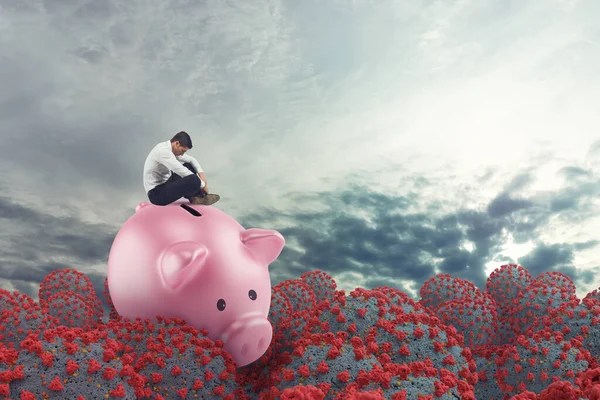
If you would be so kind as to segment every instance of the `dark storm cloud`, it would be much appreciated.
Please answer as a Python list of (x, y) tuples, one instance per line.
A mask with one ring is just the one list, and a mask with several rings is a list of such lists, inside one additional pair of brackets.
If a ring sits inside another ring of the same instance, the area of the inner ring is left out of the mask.
[(526, 256), (519, 258), (518, 262), (525, 266), (534, 277), (545, 271), (554, 270), (558, 267), (572, 265), (574, 257), (572, 246), (568, 244), (551, 244), (553, 245), (540, 244)]
[[(0, 279), (9, 280), (19, 290), (36, 297), (39, 285), (49, 273), (57, 269), (72, 268), (86, 274), (92, 281), (96, 289), (103, 288), (104, 275), (90, 271), (89, 265), (105, 263), (118, 228), (103, 224), (92, 224), (84, 222), (75, 216), (63, 217), (50, 215), (42, 210), (28, 208), (14, 201), (0, 197), (0, 222), (3, 231), (0, 235), (0, 242), (6, 251), (1, 252)], [(67, 257), (73, 260), (70, 264), (57, 260)], [(96, 293), (102, 298), (102, 290)]]
[(564, 193), (552, 199), (551, 204), (551, 210), (554, 212), (559, 212), (567, 209), (571, 209), (577, 206), (578, 199), (570, 194)]
[[(306, 251), (304, 254), (285, 248), (273, 269), (283, 269), (292, 262), (297, 263), (295, 269), (298, 274), (307, 270), (321, 269), (332, 274), (354, 271), (367, 277), (372, 276), (387, 277), (415, 282), (419, 285), (436, 273), (431, 257), (441, 258), (440, 271), (472, 281), (480, 286), (486, 284), (483, 269), (491, 251), (497, 246), (500, 224), (480, 213), (468, 212), (435, 220), (425, 214), (405, 215), (390, 215), (387, 209), (405, 208), (405, 199), (397, 199), (379, 194), (377, 203), (367, 206), (372, 195), (364, 191), (357, 194), (353, 191), (340, 194), (341, 203), (352, 203), (369, 212), (376, 226), (372, 228), (363, 219), (346, 215), (336, 207), (336, 211), (303, 215), (300, 227), (278, 229), (286, 238), (293, 239)], [(241, 223), (245, 226), (269, 225), (268, 218), (255, 215), (249, 217)], [(468, 239), (475, 242), (476, 250), (472, 253), (461, 248), (462, 242)], [(380, 278), (370, 283), (377, 285), (384, 280)], [(333, 196), (321, 194), (333, 202)], [(276, 218), (279, 214), (274, 210), (270, 213)]]
[(33, 298), (37, 298), (39, 290), (39, 285), (34, 283), (16, 280), (13, 281), (11, 281), (12, 285), (15, 287), (15, 291), (25, 294)]
[(488, 212), (491, 217), (502, 217), (517, 211), (530, 207), (533, 203), (529, 200), (512, 198), (508, 193), (502, 193), (491, 202), (488, 207)]
[[(332, 208), (326, 212), (297, 215), (271, 210), (247, 216), (241, 221), (242, 225), (277, 229), (276, 219), (283, 216), (285, 220), (294, 219), (297, 223), (294, 227), (278, 229), (287, 239), (299, 244), (303, 252), (286, 247), (271, 270), (287, 272), (277, 276), (281, 279), (293, 279), (308, 270), (320, 269), (334, 275), (352, 271), (363, 275), (367, 280), (365, 286), (371, 288), (385, 283), (387, 278), (411, 281), (417, 284), (417, 288), (437, 271), (465, 279), (484, 289), (486, 282), (485, 265), (491, 261), (498, 265), (519, 262), (535, 276), (545, 271), (554, 270), (563, 272), (578, 284), (590, 284), (594, 271), (581, 271), (574, 263), (575, 253), (599, 245), (599, 241), (568, 244), (548, 244), (537, 241), (538, 232), (543, 229), (552, 215), (567, 212), (577, 216), (579, 210), (567, 207), (557, 211), (553, 206), (559, 199), (565, 204), (577, 204), (596, 195), (597, 186), (595, 182), (581, 182), (551, 195), (549, 205), (545, 206), (535, 198), (516, 198), (508, 195), (507, 190), (514, 191), (525, 187), (533, 181), (528, 171), (516, 177), (488, 206), (486, 211), (458, 210), (452, 214), (434, 218), (426, 214), (393, 213), (389, 211), (405, 210), (411, 203), (424, 201), (413, 195), (411, 199), (371, 193), (364, 189), (354, 187), (342, 193), (322, 193), (317, 196)], [(503, 248), (505, 232), (512, 233), (515, 243), (533, 241), (537, 246), (527, 255), (517, 261), (505, 256), (493, 258)], [(354, 214), (358, 211), (366, 212), (376, 227), (372, 227), (364, 218)], [(471, 252), (463, 247), (468, 240), (475, 246)], [(433, 258), (442, 260), (434, 263)]]
[(17, 220), (20, 226), (29, 229), (27, 236), (23, 237), (10, 237), (11, 243), (16, 248), (27, 249), (26, 253), (49, 254), (47, 252), (72, 256), (83, 262), (94, 262), (106, 256), (114, 238), (116, 231), (114, 227), (102, 224), (88, 224), (75, 217), (56, 217), (39, 210), (31, 209), (0, 196), (0, 219), (5, 220)]
[(585, 203), (586, 200), (594, 200), (600, 193), (600, 179), (596, 178), (588, 181), (583, 181), (575, 182), (570, 185), (561, 193), (555, 197), (564, 200), (568, 200), (570, 197), (573, 204), (577, 204), (581, 205)]
[(50, 262), (37, 258), (35, 259), (29, 259), (21, 261), (16, 260), (12, 261), (3, 261), (3, 269), (1, 278), (10, 280), (12, 282), (20, 282), (23, 284), (31, 284), (37, 287), (41, 283), (48, 274), (57, 269), (73, 268), (82, 272), (84, 272), (84, 268), (59, 262)]
[(564, 167), (560, 169), (557, 173), (557, 175), (561, 175), (565, 177), (567, 180), (583, 178), (592, 176), (591, 175), (591, 173), (583, 168), (570, 166), (571, 167)]
[(521, 190), (534, 181), (533, 175), (529, 172), (525, 172), (519, 174), (512, 179), (505, 189), (505, 193), (508, 192)]
[(563, 273), (572, 279), (575, 283), (591, 284), (596, 280), (596, 276), (600, 273), (600, 267), (584, 270), (578, 269), (573, 263), (575, 252), (597, 246), (600, 241), (590, 241), (583, 243), (565, 243), (548, 245), (546, 244), (541, 244), (525, 257), (521, 257), (518, 261), (521, 265), (525, 266), (534, 277), (546, 271), (557, 271)]

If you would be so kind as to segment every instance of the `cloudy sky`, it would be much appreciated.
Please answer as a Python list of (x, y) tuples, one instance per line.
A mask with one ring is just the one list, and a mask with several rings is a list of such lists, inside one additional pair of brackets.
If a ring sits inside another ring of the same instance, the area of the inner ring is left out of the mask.
[(211, 191), (223, 197), (216, 206), (246, 226), (280, 230), (288, 244), (271, 268), (273, 285), (317, 268), (332, 274), (340, 288), (395, 286), (414, 296), (423, 282), (440, 271), (464, 278), (484, 289), (488, 274), (504, 263), (518, 262), (536, 275), (547, 270), (563, 271), (575, 280), (579, 296), (599, 287), (600, 175), (600, 29), (597, 24), (600, 2), (577, 0), (515, 1), (286, 0), (207, 1), (161, 0), (5, 0), (0, 8), (0, 286), (37, 296), (38, 283), (53, 269), (71, 267), (87, 273), (101, 292), (110, 246), (119, 228), (145, 198), (141, 175), (145, 156), (154, 145), (185, 129), (193, 136), (195, 156), (204, 168)]

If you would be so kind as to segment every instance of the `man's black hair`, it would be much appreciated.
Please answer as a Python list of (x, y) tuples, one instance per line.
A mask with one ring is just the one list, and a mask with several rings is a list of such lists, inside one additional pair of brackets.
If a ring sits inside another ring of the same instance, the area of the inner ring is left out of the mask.
[(192, 141), (188, 133), (184, 131), (181, 131), (176, 134), (170, 139), (170, 142), (173, 143), (177, 141), (181, 144), (179, 145), (186, 147), (190, 149), (194, 146), (192, 146)]

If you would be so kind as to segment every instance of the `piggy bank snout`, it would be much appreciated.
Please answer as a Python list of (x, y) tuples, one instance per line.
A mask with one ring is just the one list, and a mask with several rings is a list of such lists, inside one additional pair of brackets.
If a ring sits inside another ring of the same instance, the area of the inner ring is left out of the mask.
[(272, 326), (266, 317), (256, 317), (244, 320), (242, 323), (233, 324), (227, 331), (227, 340), (224, 349), (230, 353), (239, 367), (249, 364), (259, 359), (266, 351), (271, 343), (273, 332)]

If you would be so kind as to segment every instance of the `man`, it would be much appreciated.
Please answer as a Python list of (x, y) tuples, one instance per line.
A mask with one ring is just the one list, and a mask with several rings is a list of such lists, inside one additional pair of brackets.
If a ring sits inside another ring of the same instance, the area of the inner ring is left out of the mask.
[(192, 142), (188, 133), (181, 131), (174, 135), (170, 140), (159, 143), (149, 153), (144, 164), (143, 177), (144, 188), (151, 203), (157, 205), (168, 205), (183, 197), (189, 200), (191, 204), (212, 205), (220, 199), (219, 194), (209, 194), (206, 180), (203, 169), (195, 158), (185, 154), (192, 146)]

